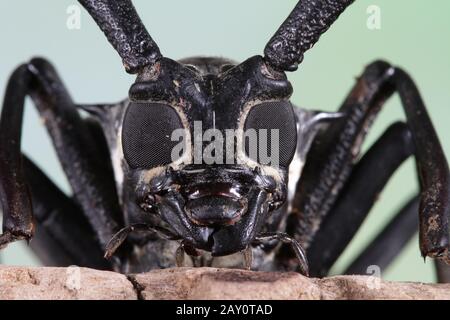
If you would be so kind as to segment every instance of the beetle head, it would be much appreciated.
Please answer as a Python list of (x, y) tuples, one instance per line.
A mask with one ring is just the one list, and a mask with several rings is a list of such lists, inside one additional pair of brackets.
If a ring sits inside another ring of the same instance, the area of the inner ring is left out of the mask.
[[(144, 26), (130, 0), (79, 0), (97, 23), (120, 56), (127, 72), (139, 75), (129, 93), (130, 101), (122, 118), (122, 107), (118, 113), (121, 118), (112, 125), (119, 133), (119, 145), (114, 141), (112, 148), (124, 156), (123, 166), (126, 179), (125, 184), (127, 191), (131, 189), (136, 202), (145, 210), (155, 212), (161, 221), (176, 234), (194, 247), (212, 251), (213, 255), (223, 255), (245, 249), (262, 229), (269, 213), (282, 204), (286, 197), (287, 169), (295, 153), (297, 136), (295, 117), (289, 101), (292, 89), (283, 72), (296, 70), (304, 55), (339, 16), (355, 0), (325, 1), (299, 1), (289, 16), (265, 46), (264, 57), (256, 56), (236, 66), (219, 59), (176, 62), (164, 57)], [(303, 155), (311, 139), (302, 133), (303, 147), (298, 152)], [(246, 145), (248, 130), (254, 130), (253, 139)], [(229, 140), (225, 138), (227, 130), (234, 130), (236, 134)], [(183, 137), (182, 142), (172, 139), (178, 137)], [(201, 126), (196, 132), (196, 123)], [(117, 159), (114, 165), (117, 173)]]
[(282, 205), (286, 198), (287, 170), (295, 152), (297, 137), (295, 117), (289, 98), (292, 92), (292, 88), (284, 73), (272, 70), (265, 64), (262, 57), (255, 56), (238, 65), (233, 65), (222, 59), (197, 59), (178, 62), (165, 58), (139, 75), (137, 80), (130, 90), (130, 102), (124, 115), (120, 135), (125, 162), (127, 181), (132, 187), (137, 204), (149, 214), (155, 214), (163, 224), (192, 247), (209, 251), (214, 255), (225, 255), (245, 249), (262, 230), (270, 213)]

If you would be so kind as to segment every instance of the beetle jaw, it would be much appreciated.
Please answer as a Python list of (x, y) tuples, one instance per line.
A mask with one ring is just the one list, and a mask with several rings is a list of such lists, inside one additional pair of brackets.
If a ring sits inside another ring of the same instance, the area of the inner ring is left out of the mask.
[(243, 250), (249, 246), (264, 224), (269, 213), (267, 199), (268, 194), (265, 190), (255, 189), (251, 190), (248, 199), (249, 203), (246, 211), (242, 211), (239, 216), (231, 223), (227, 225), (223, 224), (198, 224), (190, 215), (185, 207), (186, 203), (173, 194), (159, 197), (157, 207), (162, 220), (172, 227), (174, 230), (185, 242), (194, 248), (211, 252), (212, 256), (223, 256), (235, 253)]
[(136, 198), (139, 205), (145, 212), (145, 206), (149, 205), (153, 214), (175, 234), (187, 244), (194, 248), (211, 252), (212, 256), (221, 256), (231, 254), (246, 249), (261, 231), (270, 213), (284, 202), (286, 191), (283, 183), (272, 181), (270, 177), (265, 177), (261, 175), (260, 171), (247, 168), (234, 167), (225, 169), (213, 168), (174, 171), (168, 170), (163, 174), (156, 176), (150, 181), (138, 183)]

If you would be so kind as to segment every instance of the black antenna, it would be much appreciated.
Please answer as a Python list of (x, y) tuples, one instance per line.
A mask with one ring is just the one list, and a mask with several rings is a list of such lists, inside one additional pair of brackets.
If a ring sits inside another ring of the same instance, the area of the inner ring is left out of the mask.
[(355, 0), (300, 0), (291, 13), (267, 44), (264, 51), (266, 62), (275, 69), (286, 71), (295, 71), (303, 59), (304, 53), (316, 43), (321, 35), (328, 30), (328, 29), (339, 16)]
[(138, 73), (145, 67), (153, 64), (162, 57), (158, 47), (145, 28), (134, 7), (130, 0), (79, 0), (79, 2), (89, 13), (104, 33), (109, 41), (122, 58), (125, 68), (128, 73)]

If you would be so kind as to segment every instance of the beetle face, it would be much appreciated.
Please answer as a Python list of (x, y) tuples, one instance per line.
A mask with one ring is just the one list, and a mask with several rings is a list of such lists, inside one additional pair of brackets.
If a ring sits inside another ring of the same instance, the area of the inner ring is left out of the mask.
[(197, 67), (163, 58), (153, 68), (142, 73), (130, 90), (130, 102), (124, 116), (120, 133), (128, 183), (134, 191), (135, 202), (149, 214), (155, 214), (163, 225), (192, 247), (209, 251), (216, 256), (229, 254), (245, 249), (262, 230), (270, 213), (284, 203), (286, 197), (287, 169), (295, 153), (297, 137), (295, 117), (289, 99), (292, 89), (284, 74), (268, 69), (261, 57), (256, 56), (236, 66), (231, 66), (219, 60), (209, 64), (207, 70), (197, 63)]

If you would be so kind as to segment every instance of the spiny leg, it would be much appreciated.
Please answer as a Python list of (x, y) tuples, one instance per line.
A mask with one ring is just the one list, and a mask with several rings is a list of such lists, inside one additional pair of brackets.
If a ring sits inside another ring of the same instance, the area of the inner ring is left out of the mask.
[(352, 170), (353, 164), (358, 155), (364, 137), (381, 106), (395, 91), (399, 92), (414, 145), (421, 189), (420, 222), (420, 244), (422, 255), (446, 258), (448, 243), (448, 223), (450, 194), (448, 165), (436, 134), (419, 93), (413, 82), (405, 72), (379, 60), (367, 67), (341, 108), (340, 112), (346, 113), (347, 117), (332, 124), (318, 135), (311, 148), (302, 176), (297, 187), (297, 193), (293, 202), (293, 213), (289, 220), (289, 232), (295, 235), (302, 245), (307, 248), (318, 231), (322, 221), (335, 203)]
[(392, 175), (397, 169), (414, 151), (410, 131), (404, 123), (396, 123), (389, 127), (386, 131), (357, 164), (347, 182), (335, 204), (329, 213), (324, 219), (310, 246), (307, 251), (308, 261), (310, 263), (311, 273), (316, 276), (325, 276), (334, 263), (344, 250), (359, 228), (372, 207), (378, 196)]
[(25, 238), (30, 239), (33, 233), (32, 212), (27, 188), (22, 169), (20, 143), (22, 119), (25, 96), (30, 95), (46, 125), (59, 159), (71, 185), (75, 200), (79, 205), (95, 231), (100, 244), (104, 248), (110, 239), (119, 229), (123, 224), (116, 194), (113, 177), (109, 175), (109, 160), (105, 160), (98, 151), (101, 147), (96, 145), (97, 140), (92, 135), (92, 128), (86, 121), (82, 119), (64, 86), (52, 66), (46, 61), (42, 59), (33, 59), (30, 63), (20, 66), (10, 78), (6, 92), (0, 123), (0, 191), (3, 208), (3, 228), (4, 234), (0, 236), (0, 244), (5, 245), (12, 241)]
[(102, 252), (100, 245), (96, 239), (94, 231), (78, 205), (73, 200), (69, 198), (55, 185), (46, 176), (31, 160), (24, 156), (23, 161), (24, 173), (30, 190), (35, 221), (37, 226), (36, 233), (31, 242), (31, 247), (44, 264), (50, 266), (66, 266), (75, 265), (100, 269), (111, 269), (111, 266), (107, 260), (102, 257)]
[(417, 217), (419, 208), (419, 197), (415, 197), (408, 201), (404, 206), (386, 226), (349, 266), (343, 274), (366, 274), (367, 268), (371, 265), (377, 265), (381, 270), (385, 270), (396, 257), (418, 230), (418, 221)]

